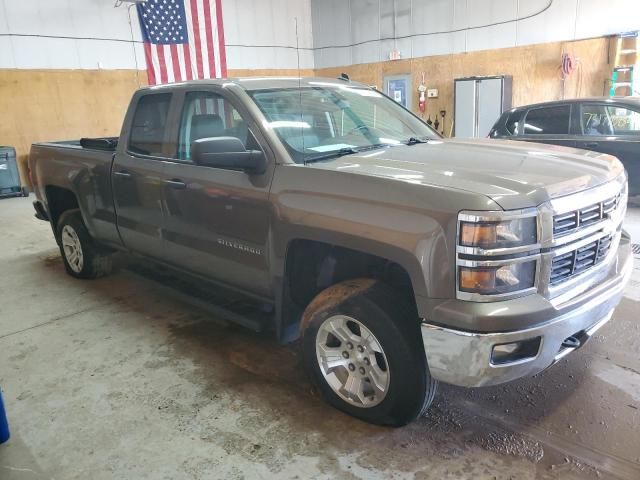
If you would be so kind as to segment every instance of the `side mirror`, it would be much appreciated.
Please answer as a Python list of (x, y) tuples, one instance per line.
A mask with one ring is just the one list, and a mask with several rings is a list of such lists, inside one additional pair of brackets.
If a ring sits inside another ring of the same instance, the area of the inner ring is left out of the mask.
[(235, 137), (212, 137), (195, 140), (191, 145), (191, 158), (197, 165), (234, 170), (241, 170), (253, 174), (263, 174), (266, 170), (266, 159), (264, 153), (259, 150), (247, 150), (241, 140)]

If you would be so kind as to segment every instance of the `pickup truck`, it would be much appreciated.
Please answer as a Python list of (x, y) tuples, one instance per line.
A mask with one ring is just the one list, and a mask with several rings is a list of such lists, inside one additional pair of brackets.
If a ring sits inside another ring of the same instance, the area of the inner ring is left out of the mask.
[(630, 237), (622, 228), (627, 202), (627, 175), (620, 161), (608, 154), (504, 140), (445, 140), (411, 112), (378, 91), (344, 78), (245, 78), (188, 82), (140, 89), (134, 94), (119, 137), (33, 144), (28, 164), (36, 195), (36, 217), (49, 221), (69, 275), (92, 279), (110, 272), (116, 256), (132, 255), (160, 264), (197, 284), (232, 289), (254, 302), (262, 316), (219, 308), (240, 323), (272, 334), (280, 343), (299, 341), (309, 377), (330, 404), (365, 421), (396, 426), (410, 422), (429, 408), (439, 382), (468, 387), (494, 385), (539, 373), (580, 347), (610, 319), (632, 270)]

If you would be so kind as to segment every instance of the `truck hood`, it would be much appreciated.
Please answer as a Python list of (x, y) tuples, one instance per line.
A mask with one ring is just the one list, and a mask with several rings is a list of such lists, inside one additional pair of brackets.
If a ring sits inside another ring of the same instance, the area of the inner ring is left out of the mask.
[(533, 207), (553, 198), (573, 193), (599, 185), (615, 178), (624, 171), (622, 164), (614, 157), (606, 154), (563, 147), (523, 142), (481, 139), (477, 140), (446, 139), (410, 146), (398, 146), (350, 155), (312, 164), (311, 167), (387, 178), (397, 181), (463, 190), (485, 195), (493, 200), (506, 210)]

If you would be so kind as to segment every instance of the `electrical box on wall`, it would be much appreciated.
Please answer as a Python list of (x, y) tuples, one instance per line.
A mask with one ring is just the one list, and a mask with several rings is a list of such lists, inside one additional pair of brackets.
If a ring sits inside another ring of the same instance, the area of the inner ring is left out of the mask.
[(428, 89), (427, 92), (427, 97), (430, 98), (438, 98), (438, 89)]

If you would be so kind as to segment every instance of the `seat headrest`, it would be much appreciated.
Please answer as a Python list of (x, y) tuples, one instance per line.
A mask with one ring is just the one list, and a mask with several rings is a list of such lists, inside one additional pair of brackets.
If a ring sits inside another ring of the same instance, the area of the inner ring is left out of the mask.
[(194, 141), (203, 138), (222, 136), (224, 132), (224, 127), (222, 119), (218, 114), (199, 114), (193, 116), (191, 122), (190, 142), (193, 143)]

